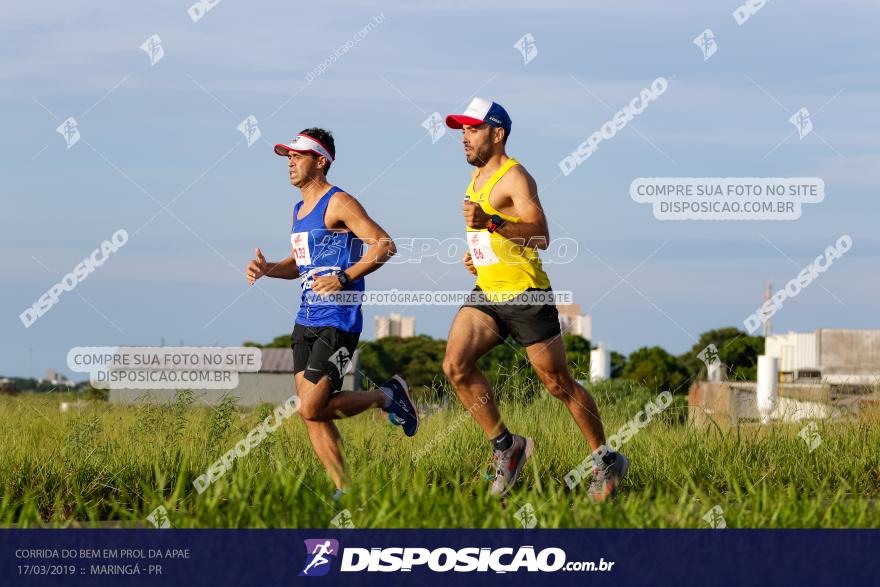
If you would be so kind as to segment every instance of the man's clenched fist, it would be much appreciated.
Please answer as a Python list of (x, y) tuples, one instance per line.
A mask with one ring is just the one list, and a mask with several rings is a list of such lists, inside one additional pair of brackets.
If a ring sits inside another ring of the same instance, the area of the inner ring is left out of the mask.
[(488, 225), (491, 217), (485, 213), (479, 205), (469, 201), (463, 201), (463, 212), (466, 224), (469, 228), (479, 229), (486, 228)]
[(474, 275), (477, 275), (477, 271), (474, 266), (471, 253), (469, 251), (464, 254), (463, 263), (465, 267), (468, 271)]

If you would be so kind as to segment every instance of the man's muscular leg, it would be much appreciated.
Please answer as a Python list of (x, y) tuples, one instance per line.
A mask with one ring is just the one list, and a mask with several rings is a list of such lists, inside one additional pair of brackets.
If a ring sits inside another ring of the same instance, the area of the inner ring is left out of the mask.
[[(332, 421), (320, 421), (307, 418), (302, 409), (306, 397), (313, 401), (313, 397), (322, 393), (322, 389), (308, 389), (308, 386), (317, 387), (305, 380), (303, 372), (299, 372), (295, 376), (298, 397), (300, 398), (300, 414), (305, 424), (311, 443), (316, 454), (331, 477), (337, 489), (342, 489), (348, 480), (348, 476), (341, 450), (341, 437), (337, 428)], [(326, 391), (329, 395), (330, 385), (326, 377), (320, 382), (326, 385)]]
[(492, 317), (474, 308), (464, 307), (459, 310), (451, 328), (443, 364), (443, 369), (465, 409), (470, 411), (489, 439), (493, 439), (505, 429), (500, 413), (494, 401), (488, 379), (475, 366), (477, 360), (502, 341), (497, 325)]
[(341, 488), (349, 480), (341, 450), (341, 436), (332, 420), (353, 416), (368, 409), (385, 405), (387, 396), (382, 390), (373, 390), (365, 392), (342, 391), (331, 395), (331, 387), (329, 378), (325, 376), (316, 384), (305, 379), (304, 372), (298, 372), (295, 377), (300, 406), (299, 412), (306, 426), (310, 440), (317, 455), (333, 479), (337, 488)]
[(552, 395), (564, 403), (593, 451), (605, 443), (605, 436), (597, 405), (593, 398), (571, 375), (568, 366), (562, 336), (555, 336), (543, 341), (529, 345), (526, 350), (532, 365), (541, 380)]

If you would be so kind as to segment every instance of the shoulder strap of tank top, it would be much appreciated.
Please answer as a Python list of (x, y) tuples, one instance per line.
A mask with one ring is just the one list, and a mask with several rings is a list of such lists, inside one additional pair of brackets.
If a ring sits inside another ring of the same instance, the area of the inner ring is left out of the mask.
[(302, 222), (316, 214), (322, 219), (323, 219), (328, 204), (332, 196), (337, 192), (342, 191), (338, 186), (332, 186), (321, 198), (311, 211), (302, 219), (298, 218), (298, 214), (304, 202), (302, 201), (298, 202), (294, 207), (293, 218), (294, 225)]
[[(479, 192), (490, 193), (495, 184), (503, 177), (503, 175), (513, 167), (519, 164), (518, 161), (513, 158), (509, 158), (506, 162), (499, 167), (499, 169), (495, 171), (480, 189)], [(471, 181), (471, 189), (473, 189), (475, 178)], [(475, 194), (476, 190), (474, 190)]]
[(334, 185), (328, 190), (318, 203), (312, 213), (316, 214), (316, 218), (320, 218), (321, 224), (326, 226), (324, 221), (326, 210), (333, 195), (341, 190), (340, 188)]
[(301, 200), (295, 204), (293, 209), (292, 220), (292, 227), (295, 227), (298, 221), (297, 217), (300, 210), (304, 202)]
[(514, 166), (518, 165), (518, 161), (513, 158), (509, 158), (489, 179), (481, 190), (486, 190), (488, 194), (496, 183)]

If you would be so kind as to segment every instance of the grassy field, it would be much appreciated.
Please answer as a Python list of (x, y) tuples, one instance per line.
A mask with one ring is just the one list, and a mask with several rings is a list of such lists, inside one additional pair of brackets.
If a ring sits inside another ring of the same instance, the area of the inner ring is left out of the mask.
[[(231, 402), (212, 409), (192, 407), (186, 394), (175, 405), (126, 407), (91, 400), (62, 413), (58, 403), (72, 399), (56, 394), (0, 396), (0, 525), (34, 526), (117, 521), (122, 525), (145, 525), (148, 513), (163, 505), (173, 527), (327, 527), (341, 508), (349, 510), (354, 527), (520, 527), (514, 512), (530, 503), (540, 527), (709, 527), (702, 515), (720, 505), (727, 527), (880, 527), (880, 426), (876, 422), (818, 423), (822, 444), (811, 453), (797, 434), (802, 425), (743, 428), (727, 432), (695, 430), (685, 425), (686, 407), (683, 396), (622, 447), (632, 464), (619, 499), (596, 506), (585, 497), (585, 484), (570, 492), (562, 478), (587, 455), (587, 448), (562, 404), (543, 393), (530, 402), (514, 395), (502, 400), (502, 411), (511, 430), (534, 437), (537, 447), (518, 488), (503, 502), (487, 495), (490, 448), (470, 416), (457, 405), (428, 414), (417, 437), (408, 439), (376, 412), (339, 422), (354, 482), (338, 508), (332, 502), (333, 487), (311, 451), (302, 422), (294, 415), (201, 495), (196, 492), (191, 482), (267, 415), (273, 406), (241, 411)], [(614, 381), (593, 388), (610, 435), (638, 412), (657, 394)]]

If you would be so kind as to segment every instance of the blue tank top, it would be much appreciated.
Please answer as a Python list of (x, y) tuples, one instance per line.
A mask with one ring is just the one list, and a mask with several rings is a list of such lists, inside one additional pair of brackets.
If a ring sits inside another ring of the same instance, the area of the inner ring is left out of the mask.
[[(334, 304), (321, 300), (311, 289), (315, 276), (334, 275), (344, 271), (360, 259), (362, 252), (362, 242), (349, 231), (341, 232), (328, 229), (324, 218), (327, 207), (333, 195), (341, 190), (333, 185), (304, 218), (298, 219), (299, 212), (304, 202), (300, 201), (294, 206), (291, 239), (293, 252), (299, 271), (302, 290), (301, 304), (296, 320), (297, 324), (316, 327), (332, 327), (349, 332), (362, 332), (361, 304), (353, 305)], [(362, 277), (349, 283), (343, 291), (365, 291), (365, 282)]]

